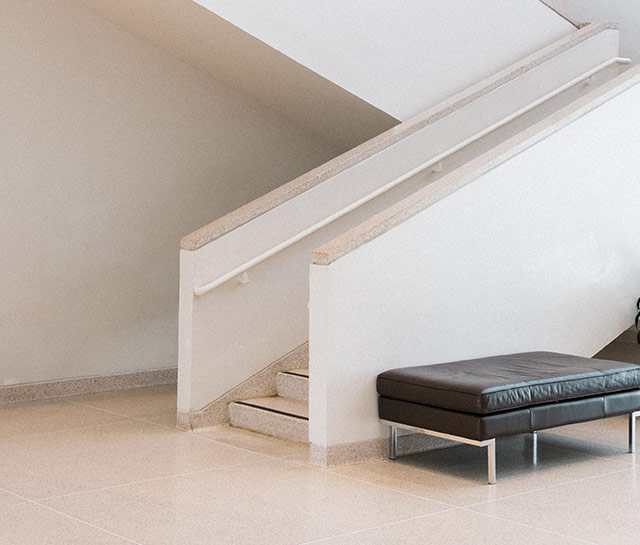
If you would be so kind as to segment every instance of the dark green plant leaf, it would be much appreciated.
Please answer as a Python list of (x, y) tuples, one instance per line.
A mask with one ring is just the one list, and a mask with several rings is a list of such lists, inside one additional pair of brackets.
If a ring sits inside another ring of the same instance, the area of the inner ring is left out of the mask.
[(640, 312), (638, 312), (635, 317), (635, 326), (637, 330), (639, 328)]

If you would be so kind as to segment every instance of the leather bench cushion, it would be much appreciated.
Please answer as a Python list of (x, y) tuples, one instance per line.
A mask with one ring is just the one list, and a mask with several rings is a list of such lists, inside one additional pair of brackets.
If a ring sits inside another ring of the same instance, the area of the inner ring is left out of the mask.
[(415, 427), (480, 441), (497, 437), (508, 436), (531, 431), (530, 409), (521, 409), (483, 416), (449, 410), (436, 407), (383, 397), (378, 398), (378, 410), (380, 419)]
[(378, 399), (379, 417), (384, 420), (480, 441), (494, 438), (547, 429), (553, 427), (627, 414), (640, 409), (640, 390), (634, 390), (547, 404), (484, 415), (472, 414), (382, 397)]
[(487, 414), (557, 401), (561, 401), (632, 389), (640, 387), (640, 366), (629, 363), (601, 360), (548, 352), (531, 352), (430, 365), (393, 369), (379, 375), (377, 381), (377, 392), (385, 397), (475, 414)]

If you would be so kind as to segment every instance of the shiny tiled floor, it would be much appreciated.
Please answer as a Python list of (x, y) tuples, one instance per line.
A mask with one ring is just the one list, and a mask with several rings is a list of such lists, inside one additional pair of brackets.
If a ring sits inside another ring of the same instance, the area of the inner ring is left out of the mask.
[(224, 427), (188, 433), (173, 430), (175, 387), (155, 387), (56, 400), (0, 406), (0, 543), (10, 545), (140, 544), (145, 545), (254, 544), (484, 544), (640, 544), (640, 473), (637, 469), (640, 459), (626, 453), (626, 419), (620, 418), (566, 427), (539, 434), (538, 457), (534, 457), (528, 435), (498, 442), (498, 485), (484, 485), (486, 461), (484, 451), (465, 445), (390, 461), (378, 461), (325, 470), (309, 465), (305, 446)]

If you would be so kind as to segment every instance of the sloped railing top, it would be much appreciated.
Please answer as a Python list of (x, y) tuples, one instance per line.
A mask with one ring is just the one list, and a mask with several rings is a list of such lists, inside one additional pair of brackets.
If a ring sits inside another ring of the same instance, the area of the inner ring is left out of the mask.
[(189, 251), (195, 251), (271, 210), (317, 186), (336, 175), (373, 156), (396, 143), (481, 97), (539, 65), (599, 33), (609, 29), (616, 29), (617, 25), (613, 23), (588, 24), (588, 25), (540, 50), (505, 69), (443, 102), (371, 139), (343, 154), (226, 215), (184, 237), (181, 242), (181, 249)]
[(561, 110), (475, 159), (380, 213), (315, 250), (312, 255), (312, 263), (316, 265), (328, 265), (378, 237), (449, 196), (514, 156), (633, 86), (640, 84), (640, 66), (635, 66)]

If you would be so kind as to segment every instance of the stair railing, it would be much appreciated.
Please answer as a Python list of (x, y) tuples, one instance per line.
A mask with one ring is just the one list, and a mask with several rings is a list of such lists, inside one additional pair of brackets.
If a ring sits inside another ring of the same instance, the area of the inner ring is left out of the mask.
[(428, 160), (381, 187), (304, 230), (210, 282), (194, 288), (194, 295), (203, 296), (228, 281), (243, 274), (253, 267), (323, 228), (413, 177), (439, 164), (444, 159), (475, 142), (487, 135), (562, 93), (572, 87), (589, 80), (591, 76), (614, 64), (630, 64), (632, 59), (621, 57), (616, 57), (606, 61), (557, 88), (524, 107), (507, 116), (440, 154)]

